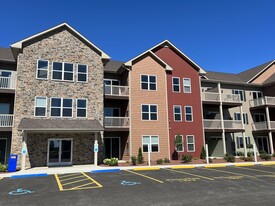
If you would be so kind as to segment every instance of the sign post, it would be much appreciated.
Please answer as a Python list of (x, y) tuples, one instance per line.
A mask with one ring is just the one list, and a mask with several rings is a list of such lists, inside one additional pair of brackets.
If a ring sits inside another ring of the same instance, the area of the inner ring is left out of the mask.
[(257, 161), (256, 148), (256, 144), (253, 144), (253, 148), (254, 154), (255, 164)]
[(208, 148), (208, 144), (205, 145), (206, 155), (206, 159), (208, 165), (209, 163), (209, 157)]
[(22, 163), (21, 170), (24, 171), (25, 171), (26, 165), (26, 158), (27, 150), (25, 140), (22, 145), (22, 152), (21, 150), (22, 158)]
[(148, 165), (151, 166), (151, 163), (150, 152), (151, 154), (150, 149), (151, 145), (149, 143), (148, 146)]
[(94, 165), (97, 166), (98, 162), (98, 150), (99, 152), (98, 145), (98, 140), (95, 140), (94, 147)]

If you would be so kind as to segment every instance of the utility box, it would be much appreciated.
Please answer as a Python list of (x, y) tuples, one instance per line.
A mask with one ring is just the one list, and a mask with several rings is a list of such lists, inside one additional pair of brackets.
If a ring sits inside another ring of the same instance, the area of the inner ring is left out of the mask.
[(8, 165), (8, 172), (14, 172), (16, 171), (18, 156), (17, 154), (11, 154), (9, 158)]

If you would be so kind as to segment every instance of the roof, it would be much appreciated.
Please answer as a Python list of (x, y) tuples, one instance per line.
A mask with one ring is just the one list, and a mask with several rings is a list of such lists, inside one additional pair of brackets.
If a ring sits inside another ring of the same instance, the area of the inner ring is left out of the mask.
[(221, 72), (214, 72), (208, 71), (210, 72), (207, 72), (205, 76), (206, 76), (207, 79), (212, 80), (216, 80), (229, 82), (242, 83), (246, 83), (245, 81), (238, 76), (238, 74), (225, 73)]
[(104, 129), (100, 123), (96, 120), (79, 120), (59, 119), (37, 119), (23, 118), (20, 122), (18, 126), (18, 130), (35, 131), (103, 131)]
[(66, 23), (61, 23), (63, 24), (60, 24), (47, 30), (41, 32), (31, 36), (15, 43), (11, 45), (12, 48), (16, 48), (21, 49), (23, 44), (24, 43), (28, 41), (38, 37), (45, 34), (61, 28), (64, 27), (71, 31), (77, 36), (85, 42), (96, 50), (101, 54), (101, 58), (104, 59), (110, 59), (110, 57), (100, 49), (97, 47), (91, 42), (78, 32), (73, 28)]
[(124, 63), (125, 62), (113, 60), (111, 60), (105, 65), (104, 70), (105, 71), (113, 73), (117, 73), (120, 68), (122, 68), (122, 67)]
[(268, 62), (267, 62), (251, 69), (245, 71), (238, 74), (240, 77), (241, 78), (248, 83), (249, 83), (254, 79), (261, 73), (266, 70), (269, 66), (275, 62), (275, 60), (273, 60)]
[(15, 60), (12, 52), (10, 48), (0, 48), (0, 61), (13, 62), (15, 62)]
[(262, 83), (263, 85), (270, 84), (275, 82), (275, 74), (274, 72), (271, 76)]

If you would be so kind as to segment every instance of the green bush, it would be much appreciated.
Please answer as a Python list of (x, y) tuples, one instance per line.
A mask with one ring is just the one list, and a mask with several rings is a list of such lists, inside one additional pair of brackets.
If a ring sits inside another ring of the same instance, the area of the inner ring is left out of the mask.
[(185, 163), (191, 162), (192, 160), (192, 155), (182, 155), (182, 161)]
[(107, 158), (103, 160), (103, 163), (110, 166), (117, 166), (118, 164), (118, 158), (113, 158), (109, 159)]
[(138, 156), (137, 161), (140, 165), (141, 164), (145, 161), (144, 160), (142, 153), (142, 149), (140, 147), (138, 151)]
[(137, 160), (136, 156), (132, 156), (131, 159), (131, 161), (132, 165), (136, 165), (137, 164)]
[(200, 157), (202, 159), (206, 159), (206, 151), (203, 145)]
[(260, 158), (266, 160), (266, 161), (271, 160), (271, 155), (266, 153), (265, 151), (261, 151), (260, 154)]
[(164, 161), (164, 163), (170, 163), (170, 160), (167, 158), (165, 158)]
[(198, 157), (195, 157), (192, 159), (197, 160), (198, 160)]
[(0, 172), (7, 172), (8, 168), (8, 166), (6, 165), (4, 165), (0, 163)]
[(271, 156), (275, 157), (275, 153)]
[(157, 160), (156, 161), (157, 164), (162, 164), (163, 163), (163, 159), (159, 159)]
[(247, 157), (253, 157), (254, 155), (254, 153), (252, 152), (247, 152)]
[(235, 162), (235, 157), (234, 156), (229, 154), (225, 154), (224, 159), (228, 162)]
[(244, 156), (244, 153), (239, 151), (235, 154), (238, 156)]
[(250, 157), (246, 157), (245, 156), (244, 161), (253, 161), (253, 157), (252, 156)]

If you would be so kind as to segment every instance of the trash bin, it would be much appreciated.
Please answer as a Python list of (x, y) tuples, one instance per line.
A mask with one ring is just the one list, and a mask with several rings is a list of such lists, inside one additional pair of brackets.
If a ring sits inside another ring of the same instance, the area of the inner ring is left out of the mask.
[(11, 154), (9, 158), (8, 165), (8, 172), (14, 172), (16, 171), (17, 163), (18, 155), (16, 154)]

